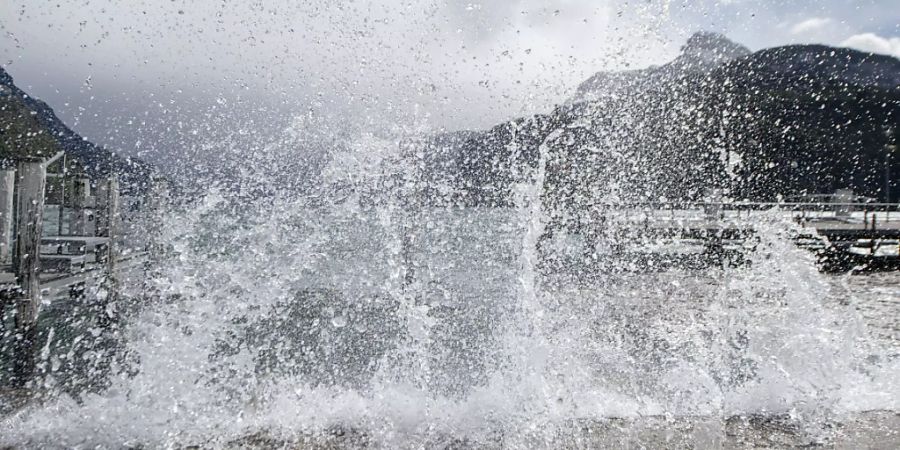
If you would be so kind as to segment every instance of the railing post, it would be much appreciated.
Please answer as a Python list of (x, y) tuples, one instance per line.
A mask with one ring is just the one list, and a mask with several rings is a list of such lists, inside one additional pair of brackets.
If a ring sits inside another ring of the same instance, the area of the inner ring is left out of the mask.
[(0, 171), (0, 265), (4, 265), (10, 263), (14, 212), (13, 208), (14, 202), (15, 170), (8, 169)]
[(41, 299), (39, 274), (40, 270), (40, 244), (42, 232), (45, 188), (46, 184), (46, 165), (42, 162), (23, 162), (18, 163), (17, 175), (18, 181), (16, 229), (16, 239), (13, 266), (18, 286), (15, 327), (17, 336), (14, 359), (14, 383), (19, 386), (24, 386), (32, 378), (34, 371), (34, 348), (36, 336), (36, 325)]
[(717, 222), (724, 219), (724, 214), (723, 203), (724, 197), (723, 192), (719, 189), (712, 189), (708, 195), (704, 207), (704, 212), (707, 221), (713, 222)]
[(850, 204), (854, 203), (855, 199), (854, 191), (849, 189), (838, 189), (833, 196), (831, 203), (835, 203), (835, 217), (850, 217), (852, 210)]
[(97, 236), (111, 238), (115, 236), (119, 197), (118, 192), (118, 181), (113, 177), (97, 181), (97, 190), (96, 233)]
[(119, 250), (117, 245), (119, 216), (119, 185), (115, 175), (106, 179), (98, 181), (97, 197), (96, 230), (96, 236), (108, 238), (104, 265), (106, 274), (104, 282), (106, 297), (101, 307), (100, 325), (110, 325), (115, 318), (118, 295), (118, 284), (115, 273)]
[(169, 201), (169, 194), (168, 183), (164, 178), (158, 177), (153, 180), (151, 189), (145, 204), (145, 221), (150, 224), (151, 229), (147, 230), (147, 238), (149, 258), (150, 262), (156, 263), (162, 260), (166, 251), (165, 242), (162, 235), (163, 225), (163, 221)]
[(59, 207), (58, 211), (57, 236), (63, 236), (63, 227), (65, 220), (66, 187), (66, 182), (67, 158), (65, 154), (63, 154), (61, 164), (61, 169), (58, 175), (60, 183), (59, 192)]
[(90, 194), (90, 179), (82, 178), (75, 181), (72, 194), (73, 216), (73, 222), (70, 228), (70, 235), (79, 236), (87, 236), (93, 234), (88, 225), (90, 219), (88, 211)]

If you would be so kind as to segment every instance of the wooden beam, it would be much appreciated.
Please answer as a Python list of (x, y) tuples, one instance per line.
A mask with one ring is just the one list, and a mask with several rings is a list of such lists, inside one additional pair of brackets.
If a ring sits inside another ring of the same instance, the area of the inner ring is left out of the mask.
[(42, 162), (22, 162), (17, 163), (17, 197), (16, 238), (13, 267), (18, 287), (18, 293), (16, 301), (16, 329), (17, 339), (14, 360), (14, 383), (23, 387), (32, 377), (34, 370), (34, 357), (37, 319), (41, 302), (41, 293), (39, 276), (40, 268), (39, 256), (43, 222), (44, 198), (46, 183), (46, 165)]
[(65, 151), (59, 151), (52, 157), (43, 161), (45, 168), (59, 159), (65, 155)]

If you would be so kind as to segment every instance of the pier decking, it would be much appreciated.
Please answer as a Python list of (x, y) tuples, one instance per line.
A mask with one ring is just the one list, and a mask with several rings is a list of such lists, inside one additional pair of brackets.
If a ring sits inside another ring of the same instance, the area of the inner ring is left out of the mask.
[(796, 223), (800, 228), (804, 228), (823, 236), (870, 238), (900, 238), (900, 203), (836, 203), (832, 204), (814, 203), (646, 203), (648, 204), (598, 205), (593, 215), (599, 218), (600, 225), (611, 224), (638, 231), (665, 232), (669, 230), (677, 230), (691, 234), (737, 230), (749, 230), (759, 226), (760, 219), (779, 219)]
[(699, 202), (695, 203), (647, 203), (594, 205), (589, 212), (588, 221), (582, 216), (582, 226), (550, 228), (549, 233), (572, 232), (584, 236), (588, 255), (597, 255), (594, 242), (603, 242), (604, 253), (618, 254), (626, 260), (641, 259), (641, 255), (675, 255), (694, 254), (699, 251), (707, 256), (703, 261), (743, 260), (741, 253), (754, 248), (761, 233), (785, 233), (799, 246), (815, 252), (826, 270), (847, 270), (865, 265), (870, 268), (900, 266), (900, 204), (867, 202), (831, 203), (814, 202), (798, 203)]

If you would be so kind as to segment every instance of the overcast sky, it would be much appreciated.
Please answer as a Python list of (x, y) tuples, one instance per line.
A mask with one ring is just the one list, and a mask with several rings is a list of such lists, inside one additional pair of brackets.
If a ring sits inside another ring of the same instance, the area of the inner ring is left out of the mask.
[(571, 94), (577, 85), (596, 71), (643, 67), (672, 59), (685, 39), (696, 30), (719, 31), (754, 50), (789, 43), (823, 43), (900, 56), (900, 0), (722, 0), (718, 1), (586, 0), (497, 0), (489, 1), (421, 0), (4, 0), (0, 5), (0, 62), (22, 88), (48, 102), (68, 124), (90, 139), (126, 153), (139, 154), (151, 161), (191, 138), (230, 129), (260, 128), (294, 117), (316, 115), (376, 128), (396, 126), (435, 129), (483, 128), (515, 116), (548, 110)]

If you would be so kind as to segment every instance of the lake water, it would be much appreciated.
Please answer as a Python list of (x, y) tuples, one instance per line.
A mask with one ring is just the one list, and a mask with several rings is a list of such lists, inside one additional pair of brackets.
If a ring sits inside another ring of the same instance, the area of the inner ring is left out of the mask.
[[(42, 356), (42, 401), (1, 419), (0, 443), (17, 446), (246, 446), (418, 448), (727, 447), (827, 444), (851, 448), (896, 446), (900, 390), (896, 374), (900, 366), (900, 278), (897, 273), (845, 276), (820, 274), (811, 254), (796, 248), (783, 231), (789, 224), (760, 220), (760, 244), (743, 266), (655, 270), (607, 265), (589, 271), (547, 262), (570, 256), (566, 244), (538, 248), (545, 230), (540, 210), (526, 200), (519, 209), (429, 209), (411, 213), (394, 206), (317, 209), (282, 200), (242, 206), (218, 195), (173, 213), (156, 232), (172, 247), (164, 263), (123, 279), (124, 326), (110, 332), (85, 319), (73, 325), (78, 309), (64, 318)], [(102, 344), (111, 332), (120, 346)], [(66, 374), (86, 365), (88, 373)]]

